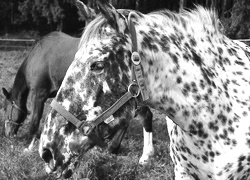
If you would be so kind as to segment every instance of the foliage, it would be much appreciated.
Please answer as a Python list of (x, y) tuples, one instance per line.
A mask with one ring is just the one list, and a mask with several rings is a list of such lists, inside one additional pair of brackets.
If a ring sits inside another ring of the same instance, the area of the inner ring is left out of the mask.
[(4, 19), (5, 18), (10, 14), (10, 10), (12, 5), (11, 1), (5, 0), (1, 0), (0, 3), (0, 19)]
[[(65, 1), (59, 0), (25, 0), (19, 4), (19, 10), (21, 13), (21, 17), (19, 18), (19, 22), (22, 23), (27, 21), (31, 21), (38, 25), (42, 23), (45, 20), (47, 24), (52, 25), (56, 24), (60, 26), (60, 25), (65, 17), (64, 10), (64, 4), (66, 3), (70, 3), (71, 1), (63, 0)], [(59, 30), (61, 29), (56, 28)]]
[(239, 39), (250, 38), (250, 1), (248, 0), (237, 0), (234, 4), (234, 5), (231, 11), (231, 16), (228, 18), (223, 17), (222, 20), (222, 22), (225, 28), (225, 33), (231, 38), (235, 39)]
[[(83, 25), (77, 13), (77, 9), (75, 6), (75, 0), (0, 0), (0, 32), (8, 33), (11, 29), (22, 30), (35, 30), (41, 32), (42, 35), (54, 30), (63, 31), (67, 33), (80, 33), (79, 29), (83, 28)], [(206, 7), (212, 7), (218, 12), (225, 29), (227, 35), (232, 38), (250, 38), (250, 0), (177, 0), (179, 1), (171, 0), (166, 1), (158, 0), (126, 0), (122, 1), (114, 0), (108, 0), (117, 8), (123, 8), (136, 9), (144, 13), (159, 9), (165, 8), (178, 11), (181, 6), (185, 9), (194, 8), (194, 4), (199, 4)], [(80, 0), (92, 8), (97, 8), (96, 1), (98, 0)]]

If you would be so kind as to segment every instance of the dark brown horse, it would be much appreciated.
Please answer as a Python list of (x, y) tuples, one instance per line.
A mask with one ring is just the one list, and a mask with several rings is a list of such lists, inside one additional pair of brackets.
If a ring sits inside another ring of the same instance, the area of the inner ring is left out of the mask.
[[(30, 113), (31, 125), (30, 123), (28, 142), (32, 140), (32, 141), (28, 149), (32, 148), (39, 126), (40, 120), (43, 114), (44, 104), (47, 99), (55, 96), (60, 86), (68, 68), (74, 58), (80, 38), (75, 38), (61, 32), (52, 32), (37, 42), (34, 46), (29, 54), (21, 65), (16, 75), (12, 89), (8, 92), (5, 88), (2, 88), (4, 94), (6, 98), (5, 103), (5, 136), (11, 136), (16, 135), (18, 130), (28, 115), (27, 107), (26, 107), (28, 95), (30, 95), (31, 106)], [(79, 1), (76, 5), (79, 10), (79, 14), (88, 24), (96, 15), (95, 11)]]
[(45, 101), (49, 98), (51, 98), (55, 96), (59, 88), (67, 70), (73, 59), (79, 43), (79, 38), (75, 38), (61, 32), (52, 32), (40, 40), (36, 43), (27, 57), (21, 65), (16, 75), (12, 89), (8, 92), (5, 88), (2, 89), (6, 99), (6, 111), (5, 132), (6, 136), (11, 136), (17, 133), (18, 129), (24, 121), (28, 113), (27, 107), (26, 107), (28, 95), (30, 95), (31, 108), (30, 113), (31, 122), (29, 130), (29, 135), (28, 139), (30, 140), (35, 137), (38, 130), (40, 120), (42, 116)]

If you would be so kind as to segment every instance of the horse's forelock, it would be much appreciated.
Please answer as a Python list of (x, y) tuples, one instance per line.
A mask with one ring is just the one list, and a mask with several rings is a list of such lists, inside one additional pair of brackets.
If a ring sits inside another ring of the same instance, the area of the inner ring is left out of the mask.
[(104, 17), (100, 15), (97, 16), (97, 17), (86, 26), (83, 33), (79, 44), (79, 48), (77, 49), (79, 49), (86, 45), (94, 38), (100, 38), (101, 33), (100, 32), (101, 28), (106, 24), (106, 21)]
[[(103, 15), (100, 14), (86, 26), (83, 33), (79, 44), (79, 48), (77, 49), (83, 48), (91, 41), (94, 39), (101, 39), (102, 34), (103, 32), (103, 28), (107, 26), (107, 21)], [(118, 12), (125, 16), (126, 17), (128, 17), (129, 13), (133, 11), (134, 12), (136, 12), (136, 11), (128, 9), (118, 9)], [(140, 15), (142, 14), (138, 12), (137, 12)]]

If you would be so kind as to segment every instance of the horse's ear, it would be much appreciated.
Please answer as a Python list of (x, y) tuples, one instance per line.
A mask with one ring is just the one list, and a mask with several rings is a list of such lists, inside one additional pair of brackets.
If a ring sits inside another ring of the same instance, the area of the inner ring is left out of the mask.
[(11, 98), (10, 97), (10, 93), (4, 88), (2, 88), (2, 89), (4, 96), (6, 96), (7, 99)]
[(75, 4), (78, 9), (78, 14), (80, 15), (80, 19), (84, 19), (86, 22), (87, 23), (88, 23), (93, 20), (96, 16), (97, 15), (94, 9), (91, 8), (87, 6), (82, 2), (79, 0), (75, 0)]
[(127, 25), (125, 17), (121, 14), (110, 4), (105, 0), (98, 0), (97, 2), (98, 8), (99, 6), (100, 11), (102, 14), (107, 20), (110, 25), (119, 32), (124, 33), (126, 28), (127, 28)]

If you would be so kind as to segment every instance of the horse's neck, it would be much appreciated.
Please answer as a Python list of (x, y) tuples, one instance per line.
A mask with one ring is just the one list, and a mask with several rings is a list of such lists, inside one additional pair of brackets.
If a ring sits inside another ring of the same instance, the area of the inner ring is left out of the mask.
[[(175, 123), (179, 125), (182, 129), (187, 130), (189, 125), (188, 121), (191, 121), (191, 118), (187, 118), (184, 122), (182, 117), (183, 117), (181, 112), (179, 111), (181, 107), (190, 107), (194, 103), (194, 99), (185, 97), (182, 91), (183, 82), (186, 78), (190, 84), (191, 79), (195, 79), (191, 76), (195, 76), (195, 72), (191, 72), (188, 77), (184, 75), (186, 69), (181, 65), (183, 64), (182, 59), (183, 50), (179, 46), (174, 44), (176, 39), (172, 38), (179, 38), (179, 36), (182, 32), (176, 32), (160, 25), (155, 27), (145, 26), (141, 29), (137, 27), (139, 32), (138, 38), (139, 50), (142, 60), (142, 64), (144, 72), (144, 76), (146, 84), (150, 99), (149, 101), (149, 105), (154, 108), (158, 110), (162, 111), (172, 119)], [(179, 39), (178, 39), (178, 44), (185, 44)], [(192, 114), (191, 108), (187, 113)]]

